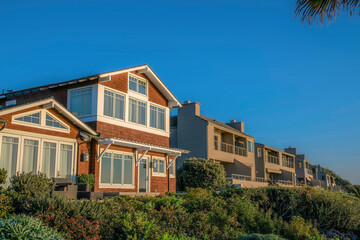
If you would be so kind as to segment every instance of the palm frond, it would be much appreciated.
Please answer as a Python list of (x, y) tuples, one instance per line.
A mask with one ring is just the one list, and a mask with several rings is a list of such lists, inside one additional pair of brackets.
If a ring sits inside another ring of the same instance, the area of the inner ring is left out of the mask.
[(324, 20), (330, 21), (334, 19), (343, 11), (347, 11), (351, 15), (360, 15), (359, 7), (360, 3), (360, 0), (297, 0), (295, 11), (295, 16), (300, 16), (302, 22), (307, 22), (310, 24), (314, 22), (314, 21), (318, 22), (322, 24)]

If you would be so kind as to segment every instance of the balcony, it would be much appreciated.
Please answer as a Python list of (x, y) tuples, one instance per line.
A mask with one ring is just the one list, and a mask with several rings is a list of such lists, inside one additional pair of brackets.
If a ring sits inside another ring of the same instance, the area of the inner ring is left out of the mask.
[(306, 173), (310, 175), (312, 175), (313, 174), (311, 169), (306, 168)]
[(226, 143), (222, 142), (221, 143), (221, 151), (231, 153), (233, 153), (233, 145), (231, 144)]
[(247, 156), (247, 149), (239, 146), (235, 146), (235, 153), (236, 155)]
[(294, 168), (294, 162), (287, 159), (283, 159), (283, 166), (291, 168)]
[(279, 158), (275, 156), (269, 155), (268, 156), (268, 162), (270, 163), (279, 164)]

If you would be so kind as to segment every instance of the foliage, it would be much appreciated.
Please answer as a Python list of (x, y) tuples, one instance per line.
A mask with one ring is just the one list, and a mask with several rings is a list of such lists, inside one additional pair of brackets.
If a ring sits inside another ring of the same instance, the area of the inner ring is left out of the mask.
[(65, 239), (61, 235), (54, 230), (45, 226), (40, 220), (24, 215), (14, 216), (0, 219), (0, 238), (3, 239), (47, 239), (60, 240)]
[(255, 234), (251, 235), (243, 236), (239, 238), (237, 239), (239, 240), (285, 240), (285, 239), (272, 234), (266, 235), (258, 234)]
[(360, 15), (360, 1), (356, 0), (297, 0), (295, 12), (295, 16), (301, 16), (301, 22), (307, 22), (310, 24), (314, 21), (321, 23), (325, 20), (330, 21), (336, 18), (341, 12), (346, 11), (351, 15), (355, 14), (356, 15)]
[(184, 187), (195, 188), (202, 188), (212, 190), (218, 190), (225, 187), (225, 171), (223, 166), (204, 159), (192, 158), (188, 158), (190, 159), (185, 160), (181, 170), (181, 174), (182, 180)]
[(13, 210), (11, 198), (7, 196), (4, 194), (0, 194), (0, 218), (2, 218), (8, 216)]
[(78, 175), (76, 179), (77, 183), (80, 183), (89, 184), (89, 189), (91, 192), (95, 184), (95, 178), (94, 174), (80, 174), (82, 175)]
[(7, 169), (6, 171), (3, 167), (1, 170), (0, 168), (0, 190), (2, 189), (1, 185), (6, 183), (7, 175)]

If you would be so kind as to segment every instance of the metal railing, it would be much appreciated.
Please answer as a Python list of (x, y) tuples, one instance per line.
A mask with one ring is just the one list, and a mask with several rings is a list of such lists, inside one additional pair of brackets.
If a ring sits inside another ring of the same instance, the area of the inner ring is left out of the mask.
[(282, 180), (276, 180), (276, 182), (282, 185), (293, 185), (293, 182), (292, 181)]
[(294, 163), (291, 159), (291, 161), (287, 159), (283, 159), (283, 166), (291, 168), (294, 168)]
[(269, 181), (265, 178), (257, 177), (255, 179), (256, 182), (267, 182)]
[(241, 147), (239, 146), (235, 146), (235, 154), (243, 156), (247, 156), (247, 152), (246, 148)]
[(268, 162), (276, 164), (279, 164), (279, 158), (275, 156), (269, 155), (268, 156)]
[(227, 143), (221, 142), (221, 151), (231, 153), (233, 153), (233, 145)]
[(232, 174), (232, 179), (240, 180), (251, 181), (251, 176), (241, 175), (236, 174)]

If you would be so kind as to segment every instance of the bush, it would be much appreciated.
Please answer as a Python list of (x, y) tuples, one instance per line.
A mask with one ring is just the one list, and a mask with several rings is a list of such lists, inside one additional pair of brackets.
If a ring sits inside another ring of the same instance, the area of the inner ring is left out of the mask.
[(241, 236), (243, 237), (238, 238), (238, 240), (285, 240), (285, 239), (272, 234), (266, 235), (256, 234), (252, 234), (254, 235)]
[(60, 234), (53, 230), (47, 227), (39, 220), (35, 218), (30, 217), (23, 215), (18, 216), (13, 216), (6, 218), (0, 219), (0, 238), (3, 239), (45, 239), (62, 240), (64, 239)]
[(6, 183), (7, 176), (7, 172), (6, 170), (2, 168), (1, 170), (0, 168), (0, 189), (1, 191), (2, 187), (1, 185)]
[(294, 216), (290, 222), (289, 224), (285, 224), (282, 235), (288, 239), (301, 240), (306, 240), (310, 238), (315, 238), (320, 239), (322, 238), (319, 233), (317, 229), (308, 221), (305, 221), (302, 217), (296, 216)]
[(82, 174), (76, 178), (77, 183), (89, 184), (89, 189), (91, 192), (95, 184), (95, 178), (94, 174)]
[(13, 211), (12, 202), (11, 198), (10, 198), (4, 194), (0, 194), (0, 218), (6, 217), (7, 216)]
[(184, 187), (195, 188), (202, 188), (210, 190), (218, 190), (225, 187), (225, 171), (223, 166), (204, 159), (191, 158), (184, 161), (181, 172), (181, 176)]

